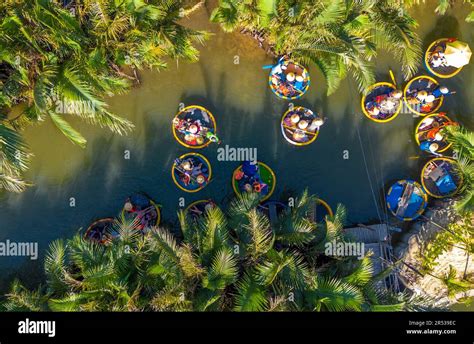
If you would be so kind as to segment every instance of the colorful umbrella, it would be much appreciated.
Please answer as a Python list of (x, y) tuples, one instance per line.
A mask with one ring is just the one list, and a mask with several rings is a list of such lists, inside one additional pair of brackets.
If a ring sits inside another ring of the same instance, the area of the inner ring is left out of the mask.
[(447, 64), (451, 66), (456, 68), (460, 68), (468, 64), (472, 55), (472, 52), (467, 43), (459, 41), (455, 41), (447, 44), (445, 52), (444, 52)]

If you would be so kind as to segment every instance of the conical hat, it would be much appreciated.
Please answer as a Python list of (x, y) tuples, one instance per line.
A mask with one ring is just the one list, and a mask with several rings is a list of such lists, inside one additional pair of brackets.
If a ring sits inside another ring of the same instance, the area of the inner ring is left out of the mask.
[(290, 118), (292, 123), (296, 123), (295, 124), (299, 122), (300, 121), (300, 117), (297, 113), (293, 113), (295, 114), (292, 114)]
[(291, 72), (289, 73), (288, 73), (286, 77), (287, 81), (291, 82), (295, 80), (295, 74)]
[(418, 92), (417, 97), (418, 99), (423, 100), (428, 96), (428, 94), (426, 90), (422, 90)]

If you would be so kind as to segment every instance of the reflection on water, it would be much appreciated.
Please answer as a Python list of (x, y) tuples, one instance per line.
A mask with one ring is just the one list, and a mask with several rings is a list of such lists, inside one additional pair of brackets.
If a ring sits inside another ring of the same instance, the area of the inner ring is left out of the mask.
[[(171, 130), (171, 121), (180, 103), (204, 105), (214, 114), (222, 143), (234, 147), (257, 147), (259, 159), (271, 166), (277, 174), (277, 188), (273, 197), (293, 195), (307, 187), (334, 207), (340, 202), (348, 207), (350, 223), (385, 219), (385, 208), (380, 198), (380, 192), (388, 182), (401, 178), (417, 178), (422, 163), (413, 136), (416, 119), (406, 113), (387, 124), (372, 123), (360, 111), (360, 95), (349, 82), (344, 83), (338, 92), (326, 98), (324, 80), (315, 68), (310, 69), (313, 82), (307, 95), (294, 103), (321, 113), (328, 118), (316, 142), (307, 147), (299, 148), (288, 144), (281, 135), (279, 122), (289, 103), (276, 98), (268, 89), (267, 74), (261, 67), (272, 62), (251, 39), (238, 35), (217, 33), (202, 50), (200, 63), (192, 64), (171, 62), (168, 71), (142, 73), (141, 86), (124, 95), (109, 100), (111, 110), (135, 122), (136, 130), (128, 137), (114, 136), (103, 130), (72, 121), (73, 125), (87, 136), (90, 145), (84, 150), (72, 145), (48, 122), (27, 130), (26, 137), (35, 155), (28, 177), (36, 185), (21, 195), (3, 195), (0, 204), (0, 240), (38, 241), (43, 251), (52, 239), (70, 236), (80, 228), (85, 228), (93, 219), (117, 215), (125, 198), (134, 191), (144, 190), (163, 206), (163, 218), (169, 222), (175, 221), (179, 198), (184, 196), (187, 204), (197, 199), (212, 198), (217, 201), (225, 201), (232, 192), (230, 177), (238, 162), (217, 162), (217, 145), (200, 150), (213, 165), (214, 180), (204, 190), (195, 195), (182, 193), (171, 181), (171, 166), (174, 158), (189, 151), (174, 141)], [(420, 31), (426, 47), (436, 36), (457, 36), (474, 46), (473, 31), (463, 21), (465, 11), (458, 10), (456, 17), (426, 17), (427, 9), (414, 10), (421, 22)], [(446, 84), (459, 92), (447, 100), (444, 109), (453, 109), (448, 114), (454, 119), (460, 119), (470, 127), (474, 126), (470, 112), (473, 108), (472, 85), (473, 69), (472, 65)], [(392, 68), (401, 80), (401, 73), (390, 56), (381, 55), (378, 60), (379, 80), (389, 80), (388, 69)], [(23, 264), (24, 260), (17, 258), (1, 258), (0, 268)], [(124, 159), (124, 151), (130, 151), (131, 159)], [(206, 13), (196, 21), (204, 24)], [(75, 200), (75, 207), (70, 207), (71, 197)], [(345, 152), (349, 154), (349, 159), (342, 159)], [(442, 27), (449, 24), (446, 34)]]

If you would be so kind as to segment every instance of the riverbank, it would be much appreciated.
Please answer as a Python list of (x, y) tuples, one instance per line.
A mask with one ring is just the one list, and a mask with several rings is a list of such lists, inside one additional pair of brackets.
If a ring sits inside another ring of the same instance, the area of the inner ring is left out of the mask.
[(448, 295), (448, 289), (440, 278), (447, 275), (452, 267), (457, 271), (455, 279), (473, 282), (474, 266), (472, 259), (463, 248), (458, 245), (451, 245), (434, 260), (431, 271), (425, 271), (423, 264), (428, 249), (437, 235), (447, 230), (449, 224), (456, 223), (464, 227), (463, 221), (453, 208), (453, 201), (436, 201), (427, 210), (422, 218), (411, 225), (409, 230), (403, 233), (394, 250), (395, 257), (402, 260), (400, 276), (406, 287), (418, 295), (423, 295), (437, 300), (441, 304), (452, 306), (466, 299), (474, 297), (474, 288), (464, 292), (458, 292), (453, 295)]

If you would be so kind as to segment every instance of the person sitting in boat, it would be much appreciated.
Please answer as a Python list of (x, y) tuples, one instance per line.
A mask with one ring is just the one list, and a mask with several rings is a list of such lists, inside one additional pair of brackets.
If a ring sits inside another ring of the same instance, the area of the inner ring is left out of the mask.
[(236, 172), (234, 178), (238, 181), (239, 189), (245, 192), (255, 192), (263, 194), (267, 194), (269, 191), (268, 185), (263, 182), (260, 177), (259, 172), (259, 167), (257, 161), (245, 161), (242, 165), (241, 171)]
[(126, 211), (131, 212), (136, 212), (147, 208), (151, 206), (151, 202), (150, 202), (149, 198), (142, 194), (138, 193), (136, 193), (129, 197), (125, 203), (124, 208)]
[(435, 96), (431, 94), (428, 94), (422, 103), (421, 106), (421, 112), (425, 112), (423, 113), (429, 112), (433, 109), (434, 105), (434, 103), (436, 100)]
[(374, 101), (370, 101), (366, 103), (365, 107), (370, 116), (375, 117), (379, 117), (380, 113), (379, 105)]
[(429, 59), (429, 61), (430, 65), (434, 68), (444, 67), (447, 66), (446, 58), (445, 57), (444, 50), (442, 46), (438, 46), (435, 50), (431, 55)]
[(265, 182), (264, 184), (260, 179), (255, 181), (254, 182), (252, 185), (252, 191), (260, 194), (264, 195), (268, 194), (269, 190), (268, 186)]
[(158, 215), (149, 198), (143, 194), (137, 193), (128, 198), (124, 205), (124, 210), (128, 213), (135, 214), (139, 221), (137, 228), (141, 230), (152, 226), (154, 220), (156, 224), (156, 220)]
[(388, 101), (389, 100), (397, 105), (401, 100), (403, 96), (403, 92), (400, 90), (396, 89), (389, 93)]
[(207, 180), (206, 174), (208, 169), (201, 163), (195, 167), (191, 159), (188, 159), (180, 162), (177, 158), (176, 162), (175, 162), (178, 167), (179, 176), (182, 182), (186, 186), (196, 183), (200, 185), (204, 184)]
[(293, 132), (292, 137), (293, 141), (301, 143), (307, 142), (309, 140), (307, 135), (306, 135), (304, 131), (297, 129)]
[(180, 178), (184, 185), (187, 186), (191, 183), (192, 176), (191, 175), (194, 168), (193, 160), (189, 159), (184, 160), (176, 159), (175, 162), (176, 166), (178, 166), (178, 170)]
[(389, 95), (388, 97), (384, 99), (379, 103), (379, 107), (381, 111), (382, 112), (388, 114), (395, 112), (400, 100), (399, 98), (395, 97)]
[(201, 126), (199, 122), (200, 121), (196, 121), (192, 123), (186, 128), (185, 133), (188, 134), (195, 136), (199, 135), (199, 133), (201, 130)]
[(268, 185), (260, 180), (260, 176), (255, 176), (248, 178), (241, 170), (241, 173), (237, 173), (235, 177), (239, 182), (239, 189), (245, 192), (253, 192), (258, 193), (264, 195), (268, 194), (269, 190), (269, 189)]
[(198, 205), (193, 205), (193, 206), (189, 208), (189, 212), (190, 212), (192, 216), (198, 217), (202, 215), (206, 212), (208, 212), (215, 208), (217, 206), (216, 205), (213, 201), (209, 200), (209, 201), (205, 203), (204, 207), (199, 207), (203, 204), (201, 202), (198, 207)]
[(439, 148), (439, 144), (430, 140), (429, 140), (422, 142), (420, 145), (421, 150), (433, 155), (437, 156), (441, 156), (441, 154), (437, 153), (437, 152)]
[(176, 117), (176, 118), (173, 119), (173, 124), (176, 130), (180, 132), (184, 132), (186, 128), (186, 120), (182, 119), (180, 119)]
[(431, 94), (432, 95), (437, 99), (453, 94), (455, 93), (453, 92), (452, 92), (445, 86), (439, 86), (433, 90)]
[(373, 102), (375, 102), (380, 108), (382, 104), (388, 103), (386, 102), (394, 103), (398, 103), (403, 95), (403, 92), (399, 90), (393, 90), (388, 93), (380, 94), (374, 98)]
[(124, 205), (124, 210), (129, 213), (132, 213), (137, 211), (136, 209), (130, 201), (127, 201)]
[(244, 161), (242, 165), (242, 170), (245, 176), (249, 178), (251, 178), (257, 175), (259, 170), (258, 162), (254, 161)]
[[(450, 120), (443, 121), (441, 122), (436, 120), (432, 117), (430, 117), (423, 120), (419, 128), (420, 131), (428, 131), (427, 137), (429, 137), (433, 138), (436, 133), (442, 130), (446, 127), (452, 125), (457, 125), (457, 123)], [(439, 117), (442, 118), (446, 118), (448, 117), (444, 117), (446, 114), (445, 112), (440, 112), (439, 115), (443, 117)]]
[(308, 121), (304, 119), (303, 119), (299, 121), (297, 126), (299, 130), (305, 131), (309, 125)]
[(300, 117), (298, 113), (295, 112), (290, 115), (291, 116), (286, 116), (284, 120), (284, 124), (289, 127), (296, 127), (296, 126), (300, 120)]
[(311, 123), (307, 129), (307, 131), (314, 132), (315, 132), (320, 129), (321, 126), (324, 125), (325, 121), (325, 119), (320, 117), (317, 117), (311, 121)]
[(415, 91), (415, 95), (413, 96), (420, 102), (418, 103), (422, 103), (426, 102), (426, 98), (428, 97), (428, 94), (426, 90), (423, 90), (419, 91)]

